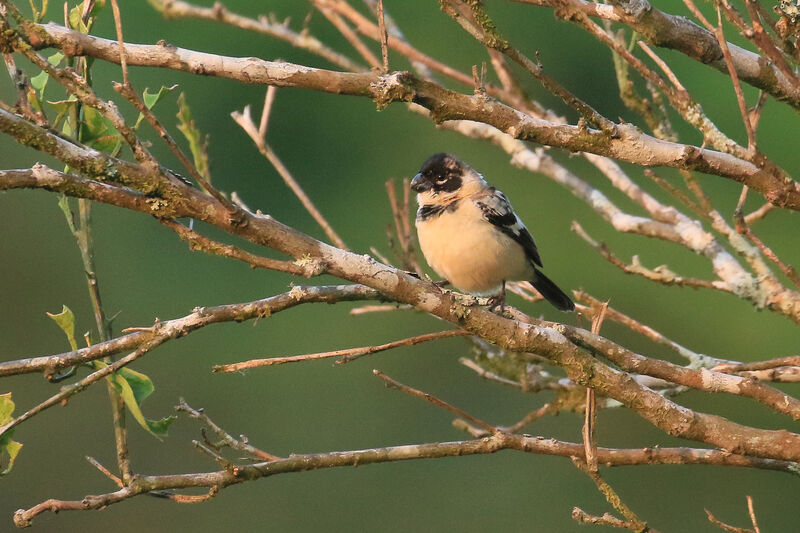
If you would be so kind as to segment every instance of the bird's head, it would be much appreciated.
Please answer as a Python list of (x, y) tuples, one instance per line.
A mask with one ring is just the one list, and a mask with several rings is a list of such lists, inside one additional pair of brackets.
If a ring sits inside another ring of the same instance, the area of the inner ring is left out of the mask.
[(440, 153), (432, 156), (423, 164), (419, 172), (411, 182), (411, 189), (418, 194), (418, 201), (419, 205), (430, 204), (446, 204), (460, 198), (480, 191), (488, 186), (482, 176), (468, 165), (451, 154)]

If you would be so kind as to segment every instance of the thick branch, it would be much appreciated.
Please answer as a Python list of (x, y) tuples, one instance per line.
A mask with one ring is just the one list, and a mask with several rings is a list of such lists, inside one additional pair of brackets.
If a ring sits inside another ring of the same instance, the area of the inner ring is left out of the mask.
[[(728, 71), (719, 43), (714, 35), (685, 17), (669, 14), (651, 6), (647, 0), (625, 0), (611, 4), (594, 3), (584, 0), (571, 0), (571, 9), (577, 9), (589, 16), (624, 23), (646, 38), (647, 42), (652, 45), (676, 50), (727, 75)], [(760, 55), (741, 48), (731, 43), (727, 43), (731, 53), (732, 65), (741, 80), (772, 95), (778, 100), (786, 102), (796, 109), (800, 109), (800, 89), (789, 80), (774, 63), (764, 60)], [(514, 0), (520, 2), (552, 7), (559, 9), (563, 4), (557, 0)]]
[(722, 417), (693, 411), (680, 406), (638, 383), (630, 376), (598, 361), (554, 329), (506, 319), (481, 308), (464, 306), (455, 295), (389, 266), (379, 263), (370, 257), (356, 254), (327, 245), (279, 222), (270, 217), (243, 212), (241, 221), (232, 221), (226, 208), (213, 198), (184, 185), (186, 215), (208, 222), (227, 232), (233, 233), (298, 259), (310, 259), (320, 261), (331, 275), (370, 287), (401, 303), (407, 303), (469, 331), (506, 349), (522, 352), (532, 352), (547, 358), (565, 369), (570, 379), (577, 384), (590, 387), (632, 409), (645, 419), (672, 435), (709, 443), (724, 449), (761, 457), (790, 460), (800, 460), (800, 435), (784, 431), (762, 430), (736, 424)]
[[(769, 201), (783, 207), (800, 210), (800, 184), (763, 170), (751, 163), (727, 154), (694, 146), (660, 140), (645, 134), (629, 124), (617, 124), (615, 134), (577, 126), (563, 125), (532, 117), (505, 105), (479, 96), (456, 93), (431, 82), (421, 80), (406, 72), (396, 72), (389, 74), (336, 72), (283, 62), (266, 61), (255, 58), (234, 58), (187, 50), (167, 45), (126, 44), (128, 65), (169, 68), (201, 75), (224, 77), (248, 83), (307, 88), (327, 92), (370, 97), (382, 107), (396, 101), (412, 101), (429, 109), (435, 122), (457, 119), (468, 119), (492, 125), (516, 138), (576, 151), (584, 151), (646, 166), (665, 166), (703, 172), (724, 177), (745, 184), (764, 195)], [(52, 23), (44, 25), (32, 25), (28, 31), (35, 46), (60, 48), (66, 55), (87, 55), (116, 63), (120, 61), (119, 48), (114, 41), (78, 33)]]
[[(504, 449), (511, 449), (530, 453), (565, 457), (582, 456), (583, 444), (502, 433), (497, 433), (478, 440), (398, 446), (351, 451), (316, 454), (295, 454), (288, 458), (248, 465), (236, 465), (229, 469), (214, 472), (136, 477), (130, 485), (112, 493), (88, 496), (80, 501), (47, 500), (27, 510), (20, 510), (15, 513), (14, 522), (19, 527), (27, 527), (35, 517), (47, 511), (56, 512), (63, 510), (98, 510), (141, 494), (160, 490), (206, 487), (218, 490), (227, 486), (278, 474), (344, 466), (351, 466), (419, 459), (494, 453)], [(597, 448), (599, 462), (608, 466), (647, 464), (710, 464), (751, 467), (795, 473), (796, 465), (789, 462), (760, 459), (713, 450), (680, 448), (610, 449)]]

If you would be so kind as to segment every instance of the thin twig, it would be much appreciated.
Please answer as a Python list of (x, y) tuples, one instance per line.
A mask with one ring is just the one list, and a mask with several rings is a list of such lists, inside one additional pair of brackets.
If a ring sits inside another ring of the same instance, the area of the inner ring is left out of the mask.
[(380, 312), (389, 312), (401, 310), (414, 310), (414, 307), (409, 305), (395, 304), (386, 304), (382, 305), (365, 305), (351, 309), (349, 312), (350, 315), (355, 316), (365, 314)]
[(104, 466), (98, 461), (90, 456), (85, 456), (86, 460), (95, 467), (102, 473), (116, 484), (120, 488), (124, 488), (125, 484), (120, 478), (116, 476), (112, 473)]
[(240, 15), (231, 11), (220, 2), (216, 2), (212, 7), (204, 7), (195, 5), (179, 0), (171, 0), (167, 2), (155, 2), (151, 4), (169, 19), (193, 17), (230, 25), (249, 31), (255, 32), (288, 42), (293, 46), (317, 55), (339, 67), (354, 72), (363, 70), (362, 66), (327, 46), (311, 35), (305, 27), (303, 32), (296, 32), (290, 29), (287, 24), (269, 17), (251, 18)]
[(605, 243), (598, 242), (591, 237), (578, 222), (573, 221), (571, 229), (595, 249), (599, 251), (602, 256), (611, 263), (627, 273), (636, 274), (665, 285), (675, 285), (696, 288), (708, 288), (731, 292), (726, 284), (694, 278), (683, 277), (673, 272), (663, 265), (654, 269), (649, 269), (642, 265), (637, 255), (633, 256), (631, 265), (626, 263), (617, 258), (615, 254), (609, 250)]
[(117, 0), (111, 0), (111, 3), (117, 36), (119, 42), (120, 56), (120, 61), (123, 77), (123, 85), (130, 86), (128, 75), (127, 60), (127, 55), (125, 50), (122, 27), (120, 12)]
[(260, 139), (264, 140), (266, 136), (270, 114), (275, 98), (277, 90), (277, 86), (271, 85), (266, 89), (265, 98), (258, 130), (258, 135)]
[[(585, 461), (588, 468), (596, 473), (598, 469), (596, 453), (597, 445), (595, 430), (597, 414), (597, 406), (594, 388), (586, 387), (586, 397), (585, 418), (582, 430), (582, 434), (585, 450)], [(597, 335), (600, 330), (608, 308), (608, 302), (603, 302), (592, 318), (591, 331)]]
[(491, 433), (497, 433), (499, 430), (495, 427), (432, 395), (405, 385), (391, 378), (379, 370), (374, 369), (373, 373), (384, 381), (388, 387), (397, 389), (405, 393), (418, 397), (454, 413), (458, 416), (467, 420)]
[(271, 366), (280, 364), (339, 357), (342, 358), (336, 363), (347, 363), (363, 356), (384, 351), (398, 347), (415, 345), (424, 342), (457, 336), (471, 335), (465, 330), (449, 330), (447, 331), (427, 334), (403, 339), (379, 345), (361, 347), (292, 356), (255, 359), (237, 363), (213, 366), (211, 371), (229, 373), (265, 366)]
[(769, 247), (758, 237), (754, 233), (749, 227), (745, 225), (745, 220), (742, 216), (739, 220), (743, 223), (739, 227), (740, 232), (746, 236), (748, 240), (754, 244), (768, 259), (775, 263), (784, 275), (786, 275), (796, 288), (800, 289), (800, 276), (794, 267), (785, 263), (777, 256), (773, 250)]
[(380, 40), (383, 64), (383, 73), (389, 73), (388, 44), (388, 35), (385, 20), (383, 0), (378, 0), (377, 7), (377, 14), (379, 30), (381, 38)]
[[(622, 529), (626, 529), (634, 531), (641, 531), (641, 525), (632, 522), (619, 519), (608, 513), (605, 513), (601, 516), (592, 515), (587, 513), (578, 507), (574, 507), (572, 513), (572, 518), (578, 522), (591, 525), (603, 525)], [(648, 528), (648, 532), (653, 532), (654, 530)]]
[(249, 105), (241, 112), (232, 112), (231, 116), (238, 125), (248, 134), (264, 157), (271, 163), (286, 184), (300, 201), (305, 208), (336, 246), (347, 251), (347, 246), (317, 208), (277, 155), (260, 134), (260, 130), (256, 127), (251, 118)]
[(772, 204), (767, 202), (751, 213), (745, 216), (744, 220), (748, 225), (752, 225), (752, 223), (762, 219), (771, 211), (776, 207)]
[[(673, 350), (686, 359), (691, 363), (697, 364), (703, 356), (689, 349), (670, 339), (661, 333), (614, 308), (606, 307), (605, 318), (621, 324), (659, 344), (666, 346)], [(605, 303), (598, 300), (585, 291), (581, 290), (573, 291), (573, 295), (577, 301), (585, 302), (590, 308), (592, 315), (596, 314), (596, 310)]]
[(272, 461), (282, 459), (272, 454), (263, 451), (250, 445), (242, 435), (239, 439), (233, 437), (223, 429), (216, 424), (206, 415), (202, 409), (195, 409), (188, 405), (183, 398), (179, 398), (179, 404), (174, 408), (178, 411), (187, 413), (191, 417), (199, 420), (204, 424), (216, 435), (219, 440), (217, 443), (208, 443), (216, 449), (227, 446), (237, 450), (242, 451), (258, 459), (265, 461)]
[(584, 461), (574, 456), (571, 461), (594, 482), (598, 489), (605, 497), (608, 502), (623, 515), (628, 522), (632, 523), (635, 527), (634, 531), (642, 532), (657, 533), (654, 529), (648, 528), (647, 523), (643, 521), (621, 500), (619, 496), (609, 484), (600, 476), (598, 471), (591, 469)]
[(325, 7), (319, 2), (314, 2), (318, 9), (345, 38), (361, 56), (372, 68), (381, 69), (382, 65), (369, 48), (361, 41), (357, 35), (337, 13)]
[[(729, 72), (748, 139), (748, 150), (751, 154), (755, 154), (757, 150), (757, 143), (755, 134), (755, 130), (751, 122), (738, 74), (735, 67), (728, 44), (725, 38), (723, 29), (721, 9), (718, 3), (716, 9), (718, 18), (717, 25), (713, 30), (719, 42)], [(687, 5), (694, 5), (688, 0)], [(713, 28), (708, 28), (711, 32)]]
[(704, 509), (710, 522), (719, 528), (730, 533), (756, 533), (754, 530), (746, 528), (741, 528), (729, 525), (715, 518), (713, 514), (707, 509)]
[(320, 262), (311, 260), (305, 261), (282, 261), (259, 256), (232, 245), (220, 243), (202, 235), (186, 226), (172, 220), (162, 219), (158, 221), (173, 231), (183, 240), (189, 243), (190, 250), (200, 250), (207, 253), (235, 259), (245, 262), (254, 268), (261, 268), (284, 272), (308, 278), (323, 274), (325, 270), (324, 266)]
[(758, 525), (757, 520), (754, 509), (753, 498), (749, 495), (746, 496), (748, 511), (750, 517), (753, 527), (755, 533), (760, 533), (760, 529)]
[(713, 370), (719, 372), (732, 373), (744, 371), (751, 371), (772, 369), (784, 366), (800, 366), (800, 356), (788, 356), (768, 360), (743, 363), (726, 362), (720, 364), (713, 368)]
[(638, 46), (653, 60), (664, 73), (677, 90), (683, 92), (687, 92), (685, 88), (677, 77), (667, 63), (660, 58), (644, 41), (637, 41)]

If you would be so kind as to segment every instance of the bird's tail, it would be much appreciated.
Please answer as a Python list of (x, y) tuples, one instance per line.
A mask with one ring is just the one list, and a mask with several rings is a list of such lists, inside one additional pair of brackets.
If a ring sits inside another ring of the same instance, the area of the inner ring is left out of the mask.
[(535, 275), (531, 283), (542, 296), (555, 307), (561, 311), (567, 312), (574, 311), (575, 307), (570, 297), (566, 294), (551, 280), (538, 270), (536, 270)]

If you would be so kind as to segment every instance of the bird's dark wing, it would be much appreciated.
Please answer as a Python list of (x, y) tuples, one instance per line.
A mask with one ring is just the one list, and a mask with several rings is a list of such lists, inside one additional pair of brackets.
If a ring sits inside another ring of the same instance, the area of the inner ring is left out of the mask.
[(474, 199), (475, 204), (479, 207), (485, 219), (522, 246), (528, 258), (534, 265), (543, 266), (534, 240), (530, 233), (514, 211), (509, 201), (501, 191), (491, 188), (485, 194)]

